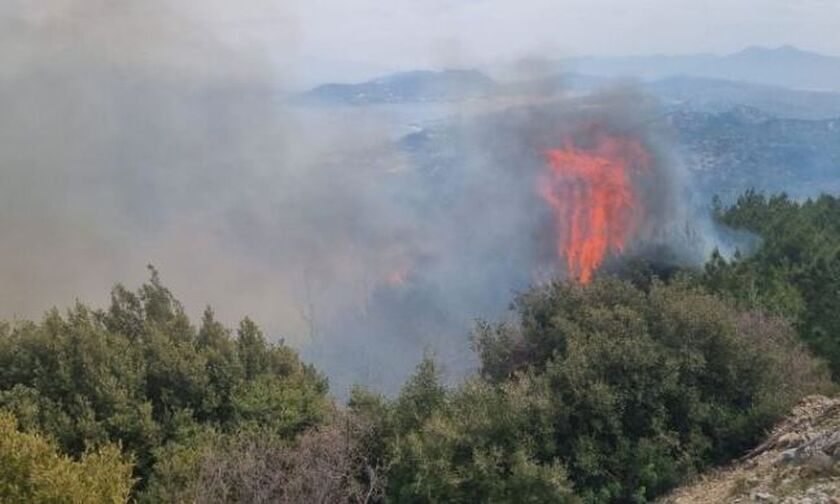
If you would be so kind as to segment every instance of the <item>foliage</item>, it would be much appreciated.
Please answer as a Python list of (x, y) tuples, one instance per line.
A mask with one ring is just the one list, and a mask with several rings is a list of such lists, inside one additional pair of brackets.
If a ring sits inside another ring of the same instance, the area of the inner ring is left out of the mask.
[(342, 502), (355, 503), (368, 502), (383, 497), (379, 469), (368, 462), (358, 440), (363, 439), (367, 425), (350, 415), (337, 414), (326, 425), (309, 430), (292, 442), (286, 441), (271, 432), (254, 430), (228, 434), (200, 432), (177, 443), (171, 443), (161, 450), (159, 467), (142, 497), (142, 502), (263, 503)]
[(133, 483), (131, 476), (132, 464), (122, 455), (118, 446), (108, 445), (86, 451), (77, 461), (58, 452), (54, 443), (39, 434), (19, 432), (15, 418), (8, 414), (0, 414), (0, 494), (0, 501), (7, 503), (77, 503), (86, 502), (119, 503), (127, 502)]
[[(397, 502), (570, 502), (576, 501), (562, 463), (550, 453), (554, 433), (551, 419), (545, 416), (548, 390), (543, 381), (525, 378), (498, 388), (480, 379), (471, 380), (449, 395), (445, 402), (419, 403), (426, 419), (418, 426), (400, 422), (401, 404), (405, 404), (405, 392), (396, 402), (397, 435), (391, 440), (388, 494)], [(408, 389), (416, 394), (417, 378), (423, 376), (429, 365), (424, 363)], [(428, 390), (435, 392), (437, 387), (431, 385)]]
[(740, 197), (734, 205), (728, 208), (718, 207), (717, 218), (730, 227), (755, 233), (761, 238), (761, 245), (754, 253), (727, 260), (716, 253), (707, 266), (703, 280), (704, 284), (718, 294), (732, 298), (741, 306), (747, 308), (761, 308), (789, 318), (794, 322), (801, 337), (816, 354), (827, 359), (835, 379), (840, 378), (840, 198), (824, 195), (816, 199), (797, 203), (783, 194), (769, 197), (751, 190)]
[(716, 253), (700, 274), (627, 263), (620, 273), (630, 281), (604, 275), (588, 285), (558, 282), (533, 288), (515, 298), (515, 322), (478, 324), (472, 339), (480, 359), (480, 371), (454, 388), (444, 386), (435, 360), (427, 355), (397, 397), (389, 399), (356, 387), (345, 409), (329, 400), (326, 379), (285, 344), (271, 344), (253, 321), (245, 317), (234, 331), (220, 324), (209, 307), (196, 328), (153, 268), (150, 280), (135, 292), (116, 286), (108, 309), (100, 310), (78, 303), (64, 314), (52, 309), (40, 322), (0, 323), (0, 408), (9, 413), (0, 414), (0, 501), (15, 502), (183, 502), (642, 502), (655, 498), (695, 473), (743, 454), (803, 395), (833, 390), (827, 366), (807, 353), (802, 341), (840, 377), (840, 199), (827, 196), (803, 202), (748, 192), (732, 207), (715, 206), (718, 220), (761, 237), (755, 249), (728, 260)]
[(94, 310), (80, 303), (63, 315), (52, 309), (40, 323), (25, 322), (6, 326), (0, 333), (0, 406), (12, 412), (26, 429), (37, 429), (54, 438), (63, 452), (77, 458), (91, 447), (114, 441), (136, 457), (141, 487), (145, 485), (162, 453), (160, 448), (203, 426), (223, 433), (247, 429), (262, 429), (281, 439), (291, 439), (311, 427), (323, 424), (330, 409), (326, 380), (311, 367), (300, 362), (296, 353), (284, 345), (268, 344), (257, 326), (247, 318), (241, 323), (235, 337), (217, 321), (208, 307), (198, 330), (192, 326), (182, 306), (161, 283), (156, 271), (152, 269), (151, 281), (133, 293), (117, 285), (108, 310)]
[(388, 495), (397, 502), (561, 502), (579, 499), (589, 502), (646, 501), (666, 491), (695, 472), (743, 453), (802, 395), (830, 387), (824, 369), (803, 351), (790, 327), (783, 320), (755, 312), (743, 312), (678, 278), (667, 285), (654, 280), (646, 290), (608, 276), (586, 286), (560, 282), (527, 292), (517, 299), (518, 324), (480, 324), (474, 339), (482, 361), (481, 375), (448, 392), (440, 386), (433, 362), (424, 361), (398, 398), (391, 403), (357, 391), (349, 405), (358, 414), (379, 418), (378, 434), (387, 440), (366, 446), (388, 466)]

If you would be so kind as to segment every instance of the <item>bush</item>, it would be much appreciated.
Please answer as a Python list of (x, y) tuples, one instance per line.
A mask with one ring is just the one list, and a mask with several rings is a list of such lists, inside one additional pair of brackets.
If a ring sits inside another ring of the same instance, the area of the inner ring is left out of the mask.
[[(646, 292), (616, 278), (602, 278), (588, 286), (560, 282), (522, 294), (516, 302), (519, 324), (481, 325), (474, 339), (482, 361), (481, 374), (494, 389), (484, 409), (471, 402), (476, 393), (466, 389), (452, 395), (446, 414), (436, 416), (414, 435), (417, 452), (435, 448), (443, 417), (458, 425), (457, 431), (472, 430), (496, 417), (504, 420), (511, 431), (485, 432), (497, 449), (516, 438), (515, 446), (537, 446), (528, 455), (542, 467), (563, 463), (578, 493), (591, 502), (646, 500), (662, 493), (700, 469), (729, 460), (756, 443), (764, 433), (802, 395), (830, 388), (824, 366), (810, 358), (798, 343), (794, 331), (784, 321), (756, 312), (743, 312), (679, 279), (670, 285), (654, 282)], [(509, 387), (521, 387), (515, 396), (523, 396), (533, 403), (526, 405), (503, 399)], [(464, 409), (467, 402), (477, 415), (455, 414)], [(521, 425), (509, 423), (523, 415)], [(510, 463), (500, 465), (510, 474)], [(516, 453), (509, 445), (502, 452)], [(473, 453), (469, 463), (477, 463)]]
[(235, 335), (216, 321), (209, 307), (199, 327), (195, 329), (179, 303), (152, 269), (151, 280), (134, 293), (117, 285), (108, 310), (94, 310), (80, 303), (64, 314), (51, 310), (40, 323), (0, 324), (0, 407), (12, 411), (25, 428), (37, 429), (55, 439), (62, 452), (78, 458), (91, 447), (118, 441), (136, 460), (141, 490), (161, 458), (161, 447), (180, 440), (185, 434), (205, 428), (227, 434), (244, 429), (260, 429), (281, 440), (291, 440), (307, 429), (324, 423), (331, 408), (326, 379), (311, 367), (303, 364), (291, 348), (268, 343), (254, 322), (244, 319)]
[(571, 502), (575, 500), (564, 466), (556, 457), (551, 457), (554, 429), (547, 410), (548, 397), (543, 383), (524, 378), (501, 387), (494, 387), (480, 380), (470, 381), (452, 394), (446, 407), (432, 413), (422, 426), (394, 438), (392, 446), (393, 453), (388, 487), (392, 498), (398, 502)]
[(738, 255), (729, 261), (716, 254), (706, 267), (703, 283), (715, 293), (732, 299), (740, 306), (747, 309), (760, 308), (786, 317), (792, 320), (801, 338), (815, 354), (824, 358), (828, 361), (835, 379), (840, 378), (840, 274), (840, 198), (824, 195), (816, 199), (797, 202), (783, 194), (769, 197), (750, 191), (740, 197), (734, 205), (728, 208), (719, 208), (717, 217), (723, 223), (734, 228), (754, 232), (761, 238), (761, 245), (749, 255)]
[(360, 443), (368, 459), (387, 469), (385, 490), (388, 498), (396, 502), (571, 502), (576, 501), (561, 461), (546, 456), (553, 441), (553, 428), (546, 414), (547, 392), (544, 381), (526, 379), (498, 387), (479, 379), (470, 380), (454, 392), (447, 392), (441, 384), (435, 362), (427, 356), (394, 402), (357, 389), (351, 397), (350, 408), (357, 417), (371, 420), (373, 427)]
[(117, 446), (109, 445), (85, 452), (77, 461), (59, 453), (52, 442), (38, 434), (18, 432), (16, 419), (4, 412), (0, 417), (0, 493), (0, 501), (7, 503), (81, 503), (86, 502), (109, 503), (127, 503), (133, 483), (131, 476), (132, 464), (124, 458)]
[(284, 441), (271, 432), (247, 431), (224, 435), (213, 432), (199, 432), (179, 443), (173, 443), (161, 449), (159, 463), (147, 489), (141, 496), (141, 502), (264, 503), (344, 502), (351, 503), (371, 502), (382, 496), (379, 468), (369, 464), (358, 440), (364, 438), (365, 425), (352, 416), (338, 414), (326, 425), (308, 430), (293, 442)]

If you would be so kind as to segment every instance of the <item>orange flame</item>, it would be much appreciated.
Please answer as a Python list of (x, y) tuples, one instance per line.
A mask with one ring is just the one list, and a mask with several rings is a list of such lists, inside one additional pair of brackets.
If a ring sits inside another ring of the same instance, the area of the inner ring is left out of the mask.
[(539, 193), (552, 209), (555, 223), (557, 255), (565, 260), (569, 274), (584, 284), (591, 282), (594, 272), (603, 262), (608, 253), (616, 254), (624, 250), (628, 238), (637, 227), (641, 215), (639, 202), (633, 183), (635, 175), (648, 169), (651, 161), (650, 155), (640, 143), (616, 137), (602, 137), (590, 149), (580, 149), (567, 142), (564, 149), (547, 151), (549, 170), (539, 181)]

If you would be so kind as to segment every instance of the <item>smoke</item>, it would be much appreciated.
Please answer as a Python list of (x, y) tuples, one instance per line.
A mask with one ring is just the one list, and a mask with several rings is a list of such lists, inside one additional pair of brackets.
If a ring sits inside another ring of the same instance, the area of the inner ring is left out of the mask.
[(666, 248), (672, 260), (697, 264), (721, 240), (711, 222), (688, 203), (689, 180), (672, 153), (667, 125), (646, 97), (626, 89), (575, 100), (540, 88), (539, 92), (448, 109), (449, 117), (405, 136), (394, 133), (417, 111), (385, 107), (311, 108), (288, 105), (283, 92), (297, 83), (293, 64), (299, 30), (292, 5), (280, 10), (267, 0), (191, 2), (184, 0), (109, 1), (103, 0), (10, 0), (0, 4), (0, 91), (5, 107), (0, 119), (0, 296), (0, 317), (34, 317), (53, 305), (64, 306), (76, 299), (103, 304), (114, 281), (134, 285), (143, 280), (147, 262), (157, 266), (166, 282), (194, 315), (208, 302), (228, 324), (248, 313), (274, 338), (284, 338), (328, 372), (339, 395), (352, 383), (362, 383), (393, 392), (426, 350), (435, 351), (454, 377), (473, 365), (467, 334), (474, 318), (504, 315), (513, 294), (548, 276), (565, 274), (554, 244), (551, 210), (538, 195), (537, 183), (546, 166), (545, 151), (560, 146), (564, 136), (584, 137), (591, 128), (629, 136), (645, 145), (654, 157), (657, 176), (646, 181), (641, 198), (650, 206), (646, 227), (629, 249), (631, 255)]
[[(503, 317), (514, 294), (532, 284), (567, 275), (565, 258), (557, 256), (557, 218), (539, 191), (548, 166), (547, 153), (571, 139), (582, 148), (595, 145), (601, 136), (614, 136), (643, 147), (649, 170), (632, 182), (642, 218), (629, 233), (621, 254), (609, 256), (605, 267), (618, 268), (622, 259), (642, 257), (661, 266), (700, 266), (717, 247), (726, 255), (744, 242), (712, 223), (704, 196), (695, 195), (689, 174), (675, 156), (670, 126), (655, 102), (629, 86), (581, 98), (546, 93), (506, 100), (507, 108), (493, 102), (460, 110), (446, 120), (405, 137), (398, 144), (407, 166), (380, 179), (378, 189), (368, 194), (375, 201), (389, 200), (401, 212), (392, 223), (400, 234), (382, 235), (386, 249), (396, 251), (392, 277), (372, 263), (361, 306), (322, 314), (316, 331), (323, 339), (310, 346), (308, 354), (345, 381), (361, 380), (393, 391), (425, 349), (432, 349), (455, 377), (474, 364), (465, 338), (475, 317)], [(375, 218), (365, 225), (377, 225)]]
[[(241, 243), (250, 223), (270, 211), (264, 200), (282, 200), (285, 193), (296, 194), (292, 178), (325, 152), (298, 117), (275, 103), (295, 77), (283, 62), (293, 57), (297, 29), (293, 12), (277, 11), (275, 2), (251, 0), (235, 3), (213, 0), (200, 5), (182, 0), (115, 2), (100, 0), (13, 0), (0, 5), (0, 91), (5, 108), (0, 120), (0, 281), (4, 286), (0, 301), (3, 316), (34, 316), (52, 305), (66, 305), (76, 298), (104, 302), (113, 281), (135, 284), (144, 278), (143, 265), (152, 261), (164, 271), (168, 280), (194, 310), (209, 301), (230, 319), (251, 311), (276, 327), (297, 316), (285, 272), (251, 256), (279, 243)], [(292, 218), (286, 213), (275, 220), (278, 227)], [(318, 137), (330, 142), (329, 130)], [(365, 136), (362, 127), (353, 136)]]
[[(296, 85), (294, 62), (298, 30), (292, 4), (278, 12), (276, 3), (262, 0), (193, 2), (182, 0), (151, 0), (139, 3), (98, 0), (16, 1), (0, 4), (0, 91), (5, 107), (0, 119), (0, 215), (0, 317), (36, 317), (52, 306), (66, 306), (76, 299), (103, 305), (114, 282), (136, 285), (144, 279), (146, 263), (154, 264), (191, 313), (198, 314), (207, 302), (227, 324), (248, 313), (274, 338), (301, 347), (335, 348), (345, 343), (374, 350), (378, 332), (391, 332), (399, 347), (425, 348), (426, 343), (408, 344), (411, 334), (399, 334), (397, 319), (419, 329), (426, 313), (420, 306), (413, 322), (414, 305), (433, 305), (427, 294), (413, 294), (400, 301), (381, 293), (381, 286), (407, 285), (417, 262), (437, 252), (435, 243), (424, 243), (418, 211), (399, 200), (406, 192), (391, 184), (406, 164), (405, 154), (390, 144), (393, 133), (390, 110), (306, 110), (287, 105), (286, 91)], [(417, 361), (418, 352), (397, 351), (403, 360), (393, 364), (399, 375)], [(338, 373), (337, 389), (365, 376)], [(343, 335), (358, 318), (378, 322), (358, 325), (354, 340)], [(376, 368), (386, 361), (376, 356), (370, 360)]]

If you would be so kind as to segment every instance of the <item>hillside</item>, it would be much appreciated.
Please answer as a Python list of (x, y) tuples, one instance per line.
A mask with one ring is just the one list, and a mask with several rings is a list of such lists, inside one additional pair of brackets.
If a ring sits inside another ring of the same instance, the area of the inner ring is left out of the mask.
[[(295, 97), (296, 103), (314, 105), (344, 105), (365, 106), (381, 104), (428, 104), (449, 103), (485, 98), (537, 97), (562, 94), (583, 95), (606, 89), (626, 86), (628, 80), (619, 74), (604, 76), (566, 71), (565, 67), (561, 67), (559, 72), (537, 77), (509, 82), (496, 81), (483, 73), (473, 70), (418, 71), (392, 74), (361, 83), (326, 83)], [(724, 112), (736, 106), (754, 107), (779, 118), (822, 120), (840, 117), (840, 93), (833, 91), (816, 91), (716, 77), (697, 76), (690, 73), (665, 74), (662, 78), (635, 82), (641, 89), (659, 100), (663, 105), (705, 112)]]
[(745, 106), (757, 108), (770, 115), (782, 118), (820, 120), (840, 117), (840, 94), (835, 92), (813, 91), (801, 90), (729, 80), (686, 76), (682, 75), (663, 79), (644, 84), (644, 89), (669, 106), (680, 106), (708, 112), (723, 112), (736, 106)]
[(800, 197), (838, 189), (837, 167), (840, 163), (840, 120), (805, 120), (777, 118), (750, 107), (739, 106), (724, 112), (716, 113), (676, 108), (669, 113), (668, 120), (674, 129), (683, 158), (689, 168), (696, 176), (703, 193), (731, 197), (750, 188), (771, 192), (786, 192)]
[(794, 408), (790, 416), (777, 425), (765, 442), (730, 467), (705, 476), (698, 482), (678, 490), (659, 502), (663, 504), (690, 504), (735, 502), (797, 503), (840, 503), (840, 398), (831, 399), (821, 396), (812, 396), (804, 399)]
[(495, 90), (496, 83), (482, 73), (472, 70), (445, 70), (440, 72), (428, 71), (416, 71), (393, 74), (362, 83), (352, 84), (329, 83), (317, 87), (297, 98), (306, 103), (362, 105), (384, 103), (415, 103), (456, 101), (488, 95)]
[[(786, 192), (797, 197), (806, 197), (822, 192), (840, 190), (837, 168), (840, 164), (840, 119), (812, 120), (778, 118), (753, 107), (737, 106), (718, 112), (710, 112), (683, 106), (665, 106), (659, 119), (673, 134), (678, 153), (696, 182), (696, 193), (704, 202), (716, 194), (728, 201), (749, 188), (770, 192)], [(476, 130), (485, 130), (485, 137), (491, 138), (499, 131), (504, 131), (520, 117), (540, 111), (530, 108), (513, 108), (484, 118), (476, 124), (460, 124), (457, 129), (452, 123), (442, 122), (404, 137), (399, 143), (419, 171), (450, 181), (460, 169), (471, 145), (463, 140)], [(497, 152), (504, 147), (502, 140), (488, 141), (481, 145), (490, 153)], [(572, 104), (586, 101), (567, 102), (566, 109)]]

